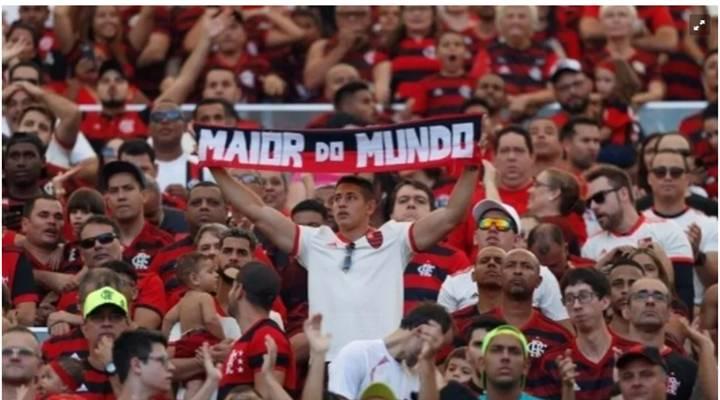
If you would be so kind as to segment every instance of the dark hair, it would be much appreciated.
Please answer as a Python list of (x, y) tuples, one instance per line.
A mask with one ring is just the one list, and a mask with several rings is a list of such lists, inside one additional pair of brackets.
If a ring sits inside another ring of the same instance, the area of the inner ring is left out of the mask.
[[(396, 30), (392, 32), (388, 42), (387, 48), (389, 57), (393, 58), (399, 55), (400, 43), (403, 39), (407, 38), (407, 28), (402, 22), (402, 14), (405, 7), (401, 6), (401, 13), (399, 25)], [(436, 8), (432, 6), (428, 6), (432, 10), (433, 16), (433, 21), (427, 38), (436, 38), (438, 29), (437, 12)]]
[(471, 323), (465, 328), (464, 332), (461, 332), (465, 344), (469, 345), (470, 340), (473, 332), (479, 329), (484, 329), (488, 332), (502, 325), (506, 325), (506, 321), (489, 315), (480, 315), (473, 318)]
[(573, 139), (576, 134), (576, 127), (579, 125), (589, 125), (598, 128), (600, 127), (599, 123), (594, 119), (582, 116), (577, 117), (572, 117), (564, 124), (560, 130), (560, 140), (562, 141), (569, 140)]
[(210, 260), (209, 258), (198, 252), (192, 252), (181, 256), (177, 261), (176, 268), (176, 275), (178, 280), (186, 286), (190, 288), (189, 280), (191, 275), (200, 271), (201, 263)]
[(440, 324), (443, 333), (445, 333), (451, 328), (452, 320), (446, 309), (434, 302), (427, 301), (421, 303), (405, 315), (401, 322), (400, 328), (410, 330), (427, 323), (432, 320)]
[(105, 262), (101, 266), (101, 267), (109, 269), (120, 275), (123, 275), (129, 278), (133, 282), (137, 283), (138, 275), (135, 269), (132, 265), (125, 261), (121, 260), (113, 260)]
[(68, 199), (67, 208), (68, 214), (69, 214), (77, 210), (81, 210), (93, 214), (104, 215), (106, 211), (105, 208), (105, 203), (101, 194), (96, 190), (89, 188), (79, 188), (72, 193)]
[(488, 101), (482, 98), (476, 97), (472, 97), (463, 104), (461, 109), (462, 113), (466, 113), (468, 109), (474, 106), (480, 106), (485, 107), (488, 111), (489, 112), (492, 108), (488, 102)]
[(114, 234), (119, 237), (120, 235), (120, 231), (119, 227), (116, 222), (104, 215), (93, 215), (82, 225), (78, 233), (79, 237), (86, 227), (86, 226), (94, 224), (99, 225), (103, 225), (110, 226), (112, 229)]
[(708, 104), (703, 110), (702, 114), (703, 120), (713, 119), (717, 119), (718, 117), (718, 102), (716, 101), (714, 102), (708, 103)]
[[(537, 243), (548, 243), (547, 240), (549, 240), (556, 244), (561, 245), (566, 242), (562, 229), (558, 225), (550, 223), (540, 223), (533, 228), (529, 233), (527, 241), (527, 247), (532, 248)], [(550, 248), (546, 245), (539, 249), (539, 253), (547, 253)]]
[(503, 136), (510, 134), (516, 134), (522, 136), (524, 140), (529, 153), (533, 155), (534, 150), (531, 137), (527, 130), (517, 125), (511, 125), (502, 129), (496, 133), (494, 144), (494, 148), (497, 150), (499, 147), (500, 142)]
[(108, 286), (113, 288), (123, 293), (127, 299), (131, 299), (128, 292), (126, 283), (118, 273), (111, 269), (102, 267), (90, 268), (81, 279), (78, 284), (78, 301), (81, 309), (87, 295), (96, 290)]
[(605, 164), (600, 164), (585, 173), (585, 180), (589, 183), (597, 179), (604, 177), (609, 181), (611, 186), (616, 189), (624, 188), (627, 190), (630, 201), (634, 203), (634, 195), (632, 190), (631, 179), (626, 171), (613, 165)]
[(22, 121), (26, 114), (30, 112), (36, 112), (41, 114), (49, 120), (50, 126), (51, 131), (54, 131), (56, 122), (56, 117), (52, 111), (46, 107), (41, 105), (34, 104), (24, 108), (21, 113), (18, 121)]
[(220, 98), (204, 98), (197, 103), (194, 110), (192, 115), (193, 119), (196, 119), (198, 110), (202, 106), (219, 104), (223, 107), (224, 117), (236, 120), (238, 119), (238, 115), (236, 112), (232, 103), (224, 99)]
[(231, 228), (221, 234), (219, 240), (220, 247), (222, 247), (225, 239), (228, 238), (238, 238), (247, 240), (249, 242), (251, 251), (254, 251), (257, 245), (257, 239), (255, 235), (250, 231), (244, 229), (238, 228)]
[(256, 261), (251, 261), (241, 268), (236, 277), (235, 284), (242, 285), (245, 293), (246, 300), (251, 304), (260, 307), (265, 310), (269, 311), (280, 292), (281, 286), (281, 281), (279, 276), (275, 270), (271, 267)]
[(323, 220), (327, 219), (328, 215), (326, 207), (319, 201), (315, 199), (307, 199), (298, 203), (291, 211), (291, 217), (300, 212), (307, 212), (305, 211), (316, 212), (322, 216)]
[(364, 178), (358, 176), (352, 175), (345, 175), (338, 180), (335, 186), (336, 188), (343, 184), (347, 184), (354, 185), (360, 188), (361, 192), (367, 202), (374, 199), (374, 187), (372, 183), (368, 180)]
[(547, 172), (550, 181), (550, 185), (555, 189), (560, 191), (560, 200), (559, 211), (561, 215), (567, 215), (571, 213), (582, 215), (585, 210), (585, 204), (580, 195), (580, 184), (575, 176), (567, 171), (552, 167), (550, 167), (541, 172)]
[(362, 81), (351, 81), (340, 87), (336, 92), (333, 100), (333, 104), (336, 111), (341, 111), (341, 106), (346, 100), (348, 98), (352, 96), (356, 93), (362, 91), (370, 91), (370, 86), (366, 83)]
[(124, 383), (127, 378), (130, 371), (130, 363), (133, 358), (137, 358), (146, 363), (155, 343), (167, 347), (167, 341), (163, 335), (158, 332), (149, 330), (142, 328), (132, 331), (125, 331), (114, 341), (113, 348), (113, 363), (115, 364), (120, 382)]
[(33, 39), (33, 45), (36, 50), (38, 50), (39, 34), (31, 25), (25, 23), (20, 20), (17, 20), (11, 24), (8, 30), (6, 38), (10, 38), (16, 29), (24, 29), (30, 32)]
[(561, 280), (560, 285), (563, 296), (567, 287), (584, 283), (590, 286), (595, 294), (599, 299), (610, 296), (610, 286), (607, 276), (595, 268), (575, 268), (567, 271)]
[(82, 382), (85, 370), (83, 362), (78, 359), (73, 358), (69, 356), (63, 356), (56, 359), (60, 367), (76, 382)]
[(22, 216), (26, 218), (29, 218), (33, 211), (38, 200), (46, 200), (50, 201), (59, 202), (59, 200), (52, 196), (45, 193), (39, 195), (30, 199), (25, 202), (23, 207)]
[(125, 154), (133, 156), (137, 156), (146, 155), (150, 158), (151, 163), (155, 164), (156, 157), (154, 149), (150, 146), (146, 140), (142, 139), (132, 139), (123, 142), (121, 146), (119, 147), (117, 156), (118, 160), (122, 160), (122, 155)]
[(38, 83), (40, 86), (43, 82), (43, 76), (42, 71), (38, 64), (32, 61), (22, 61), (10, 67), (8, 74), (8, 78), (11, 83), (14, 82), (13, 77), (14, 72), (19, 68), (26, 67), (34, 69), (38, 74)]
[[(45, 146), (38, 136), (34, 133), (22, 132), (15, 132), (7, 141), (5, 145), (5, 156), (10, 150), (10, 148), (18, 144), (28, 143), (33, 145), (38, 152), (40, 158), (44, 160), (45, 158)], [(3, 166), (5, 162), (3, 159)]]
[(207, 82), (207, 78), (210, 73), (214, 71), (222, 71), (227, 72), (232, 76), (232, 80), (234, 84), (238, 87), (240, 87), (241, 86), (236, 77), (235, 72), (231, 69), (226, 67), (215, 65), (214, 66), (210, 66), (206, 71), (203, 77), (203, 89)]
[(225, 198), (222, 194), (222, 190), (218, 184), (214, 182), (210, 181), (200, 181), (190, 186), (188, 190), (188, 202), (194, 190), (200, 188), (217, 188), (221, 193), (221, 199), (224, 203), (225, 202)]
[(428, 186), (423, 183), (419, 181), (408, 179), (404, 179), (396, 184), (392, 191), (390, 193), (386, 201), (386, 205), (385, 209), (386, 219), (390, 220), (395, 205), (397, 194), (399, 190), (406, 186), (410, 186), (415, 189), (422, 191), (427, 195), (429, 203), (430, 210), (435, 210), (435, 199), (434, 195), (432, 191)]
[(642, 272), (643, 276), (646, 275), (643, 267), (636, 261), (624, 255), (617, 256), (619, 257), (614, 257), (609, 261), (607, 266), (605, 272), (608, 276), (612, 273), (612, 271), (618, 267), (623, 266), (629, 266), (634, 267), (638, 269)]

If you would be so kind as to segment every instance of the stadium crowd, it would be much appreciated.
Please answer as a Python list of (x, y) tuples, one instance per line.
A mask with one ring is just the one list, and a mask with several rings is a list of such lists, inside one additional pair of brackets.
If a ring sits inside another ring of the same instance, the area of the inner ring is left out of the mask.
[[(22, 6), (17, 21), (3, 21), (2, 397), (9, 400), (54, 399), (347, 399), (351, 400), (520, 399), (717, 399), (717, 246), (717, 10), (706, 6), (234, 6)], [(272, 128), (237, 115), (235, 104), (332, 103), (333, 111), (315, 115), (305, 128), (339, 129), (376, 126), (465, 113), (482, 113), (483, 161), (456, 168), (405, 169), (377, 174), (297, 173), (203, 166), (198, 160), (194, 124), (255, 129)], [(648, 101), (705, 101), (707, 106), (667, 132), (643, 132), (636, 113)], [(538, 111), (556, 101), (561, 109), (548, 117)], [(180, 108), (185, 102), (195, 106), (190, 116)], [(41, 338), (30, 327), (46, 327)]]

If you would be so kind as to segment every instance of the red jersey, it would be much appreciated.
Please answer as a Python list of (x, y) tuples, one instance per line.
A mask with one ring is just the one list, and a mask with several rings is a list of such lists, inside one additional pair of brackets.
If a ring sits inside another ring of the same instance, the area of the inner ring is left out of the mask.
[(83, 360), (87, 359), (89, 352), (88, 343), (79, 327), (74, 329), (66, 335), (60, 336), (52, 336), (44, 341), (41, 348), (43, 359), (47, 363), (65, 356), (71, 357)]
[[(650, 82), (655, 81), (661, 81), (660, 66), (657, 55), (653, 53), (648, 52), (635, 48), (633, 54), (626, 60), (630, 66), (637, 75), (641, 82), (641, 91), (647, 90)], [(594, 67), (604, 61), (612, 58), (609, 52), (604, 48), (593, 52), (586, 52), (585, 57), (582, 59), (584, 72), (589, 76), (594, 76)]]
[(267, 352), (265, 344), (265, 336), (270, 335), (277, 345), (277, 358), (276, 369), (285, 372), (285, 377), (282, 383), (285, 390), (291, 391), (295, 390), (296, 372), (296, 366), (293, 351), (285, 334), (274, 321), (266, 318), (257, 322), (236, 341), (222, 368), (223, 376), (219, 382), (218, 395), (219, 400), (224, 399), (233, 388), (240, 385), (254, 385), (254, 375), (260, 371), (263, 363), (263, 355)]
[(423, 252), (415, 254), (404, 270), (404, 314), (406, 314), (423, 301), (436, 301), (442, 284), (447, 276), (467, 267), (471, 264), (464, 253), (447, 245), (437, 244)]
[(226, 68), (234, 72), (237, 80), (240, 85), (245, 98), (248, 102), (257, 101), (262, 96), (262, 83), (259, 78), (271, 72), (270, 64), (265, 59), (244, 53), (232, 64), (220, 58), (218, 54), (215, 53), (210, 56), (206, 65), (206, 71), (213, 67), (219, 67)]
[[(627, 145), (636, 144), (639, 140), (639, 130), (636, 118), (631, 108), (624, 104), (617, 102), (605, 102), (603, 112), (601, 118), (602, 127), (611, 130), (610, 137), (602, 144)], [(560, 130), (571, 117), (566, 111), (560, 111), (552, 116), (551, 119)]]
[[(388, 57), (384, 52), (376, 50), (380, 47), (371, 41), (360, 48), (354, 47), (345, 54), (339, 63), (343, 63), (348, 64), (356, 68), (359, 73), (361, 78), (366, 81), (373, 81), (373, 70), (376, 65), (383, 61), (387, 61)], [(331, 52), (337, 46), (338, 42), (337, 35), (336, 35), (327, 40), (323, 49), (324, 56)]]
[(474, 81), (469, 76), (465, 75), (457, 77), (445, 77), (440, 74), (435, 74), (424, 78), (415, 84), (413, 86), (411, 98), (414, 99), (413, 113), (425, 117), (430, 117), (451, 114), (460, 113), (465, 102), (471, 98), (473, 93)]
[(10, 291), (10, 299), (13, 305), (17, 306), (18, 304), (30, 302), (37, 303), (39, 299), (36, 290), (34, 281), (32, 264), (22, 249), (12, 246), (6, 247), (3, 243), (2, 258), (2, 271), (3, 283), (5, 283)]
[(681, 134), (688, 138), (692, 146), (693, 155), (702, 160), (708, 168), (718, 163), (717, 156), (717, 152), (712, 150), (709, 143), (709, 136), (704, 127), (703, 113), (699, 112), (691, 115), (682, 120), (678, 129)]
[[(636, 6), (638, 18), (644, 21), (646, 27), (652, 32), (656, 31), (660, 28), (665, 26), (674, 27), (673, 19), (669, 9), (667, 6)], [(582, 18), (599, 18), (600, 6), (583, 6)]]
[(91, 112), (85, 113), (80, 128), (92, 144), (100, 143), (104, 143), (114, 138), (122, 138), (126, 140), (140, 138), (147, 138), (148, 134), (148, 117), (147, 112), (124, 111), (124, 112), (111, 116), (96, 112)]
[(177, 278), (175, 273), (177, 261), (180, 257), (189, 253), (195, 250), (195, 248), (192, 237), (188, 236), (161, 249), (154, 257), (150, 266), (150, 271), (156, 273), (164, 283), (164, 289), (167, 296), (167, 304), (168, 308), (172, 308), (180, 300), (186, 289)]
[(84, 368), (83, 379), (75, 393), (76, 394), (88, 400), (115, 400), (115, 396), (112, 387), (109, 376), (105, 371), (96, 369), (86, 360), (85, 360), (83, 368)]
[(412, 92), (412, 86), (408, 86), (409, 83), (417, 82), (431, 75), (440, 71), (440, 64), (436, 57), (436, 41), (434, 37), (419, 39), (405, 38), (398, 43), (397, 49), (392, 61), (392, 87), (397, 97), (402, 98), (407, 98)]
[(142, 229), (130, 245), (125, 247), (123, 254), (123, 258), (132, 265), (134, 266), (140, 277), (142, 277), (142, 274), (148, 271), (153, 258), (161, 248), (170, 244), (173, 240), (170, 234), (158, 228), (146, 220)]

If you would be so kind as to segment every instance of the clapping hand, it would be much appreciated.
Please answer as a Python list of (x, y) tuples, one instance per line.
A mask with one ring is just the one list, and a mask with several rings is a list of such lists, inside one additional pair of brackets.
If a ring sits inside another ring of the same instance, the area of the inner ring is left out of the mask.
[(331, 335), (322, 333), (322, 314), (316, 314), (308, 318), (304, 323), (303, 328), (309, 344), (312, 353), (324, 355), (329, 349), (331, 341)]
[(222, 377), (221, 366), (220, 364), (215, 364), (210, 351), (210, 347), (207, 342), (204, 342), (201, 349), (202, 354), (203, 358), (203, 362), (205, 370), (206, 378), (215, 382), (219, 382)]

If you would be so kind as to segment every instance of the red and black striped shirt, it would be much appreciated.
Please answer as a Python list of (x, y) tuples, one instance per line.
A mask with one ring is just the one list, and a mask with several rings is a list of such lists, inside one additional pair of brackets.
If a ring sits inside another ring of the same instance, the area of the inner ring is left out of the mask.
[(168, 309), (174, 306), (180, 299), (186, 290), (177, 278), (175, 273), (177, 261), (180, 257), (193, 251), (195, 248), (192, 237), (188, 236), (161, 249), (155, 256), (150, 267), (150, 271), (156, 273), (164, 283), (164, 287), (167, 298), (167, 305)]
[(396, 53), (392, 59), (392, 87), (396, 97), (401, 98), (407, 98), (413, 91), (411, 83), (417, 82), (424, 78), (440, 71), (440, 64), (436, 57), (436, 40), (433, 37), (420, 39), (406, 38), (400, 41), (397, 48)]
[(405, 268), (404, 275), (404, 313), (410, 312), (418, 303), (425, 301), (436, 301), (442, 284), (447, 276), (456, 272), (471, 264), (463, 252), (447, 245), (437, 244), (424, 252), (416, 253)]
[(84, 366), (84, 372), (82, 381), (75, 393), (76, 394), (88, 400), (113, 400), (116, 398), (114, 393), (112, 387), (108, 374), (95, 368), (85, 359)]
[(451, 114), (460, 113), (465, 102), (471, 98), (473, 94), (474, 82), (469, 76), (465, 75), (457, 77), (446, 77), (439, 74), (435, 74), (424, 78), (415, 84), (412, 90), (413, 94), (411, 96), (414, 100), (413, 113), (424, 117), (428, 117)]
[[(379, 63), (388, 59), (387, 54), (381, 51), (375, 50), (380, 47), (371, 39), (370, 43), (358, 48), (354, 47), (346, 53), (340, 61), (340, 63), (348, 64), (356, 68), (362, 79), (368, 81), (373, 81), (373, 69)], [(327, 40), (323, 49), (323, 57), (331, 52), (338, 44), (338, 39), (336, 35)], [(327, 100), (332, 101), (332, 99)]]
[(10, 297), (12, 304), (16, 306), (22, 303), (38, 303), (38, 295), (36, 291), (33, 273), (33, 268), (32, 264), (21, 248), (13, 246), (3, 246), (2, 257), (2, 273), (3, 281), (7, 286), (10, 291)]
[(49, 337), (42, 345), (42, 355), (45, 362), (50, 362), (64, 356), (70, 357), (82, 360), (86, 360), (89, 353), (88, 343), (81, 331), (80, 328), (76, 328), (66, 335)]

